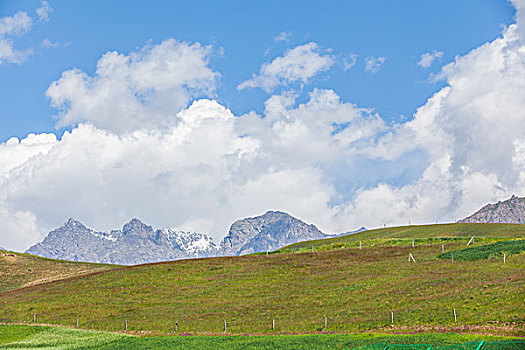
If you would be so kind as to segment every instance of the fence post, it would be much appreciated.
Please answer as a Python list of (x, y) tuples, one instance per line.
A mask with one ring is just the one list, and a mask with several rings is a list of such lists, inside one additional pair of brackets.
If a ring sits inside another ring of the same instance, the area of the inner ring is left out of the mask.
[(506, 255), (504, 252), (503, 257), (503, 262), (505, 265), (506, 259)]
[(454, 322), (458, 321), (457, 320), (456, 315), (456, 311), (454, 307), (453, 310)]
[(314, 253), (314, 246), (312, 246), (312, 253)]
[(175, 332), (177, 332), (178, 328), (178, 321), (176, 321), (175, 324)]
[(412, 239), (412, 247), (414, 247), (414, 239)]
[(393, 325), (394, 321), (394, 314), (392, 310), (391, 315), (391, 322)]
[(451, 262), (454, 263), (453, 253), (451, 256)]
[(36, 313), (34, 313), (34, 317), (33, 322), (36, 323)]
[(125, 320), (125, 330), (126, 332), (128, 328), (127, 325), (127, 320)]
[(362, 247), (362, 243), (360, 240), (359, 244), (359, 248), (361, 251)]
[(327, 318), (325, 315), (324, 320), (324, 328), (327, 328)]
[(276, 320), (272, 319), (272, 330), (276, 329), (275, 328), (275, 321)]
[(446, 252), (444, 250), (444, 244), (442, 244), (442, 253)]
[(225, 319), (223, 320), (224, 324), (224, 332), (226, 332), (227, 328), (226, 324), (226, 320)]
[(76, 324), (76, 328), (80, 327), (79, 326), (79, 319), (77, 316)]

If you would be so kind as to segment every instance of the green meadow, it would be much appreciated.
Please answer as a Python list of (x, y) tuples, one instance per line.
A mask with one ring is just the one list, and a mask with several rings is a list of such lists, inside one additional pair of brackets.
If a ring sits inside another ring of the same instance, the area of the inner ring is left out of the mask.
[[(525, 340), (517, 338), (471, 335), (464, 335), (452, 333), (436, 334), (395, 335), (389, 334), (342, 334), (255, 336), (182, 336), (158, 337), (139, 337), (113, 333), (87, 331), (41, 326), (0, 326), (0, 348), (5, 349), (82, 349), (86, 350), (119, 349), (200, 349), (204, 350), (225, 349), (305, 349), (353, 349), (365, 346), (369, 349), (383, 349), (386, 344), (402, 345), (405, 350), (422, 348), (427, 349), (430, 344), (434, 350), (440, 348), (454, 350), (450, 347), (459, 344), (465, 344), (455, 349), (475, 349), (482, 339), (491, 350), (490, 345), (498, 345), (505, 344), (507, 349), (518, 349), (525, 344)], [(406, 347), (417, 343), (417, 346)], [(424, 348), (421, 344), (428, 344)]]
[[(275, 335), (372, 332), (379, 333), (448, 332), (501, 335), (524, 335), (525, 301), (525, 253), (508, 253), (505, 264), (501, 258), (451, 261), (437, 257), (443, 252), (464, 250), (471, 237), (476, 236), (469, 249), (497, 242), (512, 241), (525, 236), (525, 225), (471, 224), (416, 226), (368, 231), (350, 236), (297, 244), (268, 255), (260, 254), (245, 256), (187, 260), (120, 268), (100, 273), (70, 278), (0, 293), (0, 323), (32, 323), (35, 313), (37, 323), (74, 327), (78, 318), (80, 328), (148, 336), (177, 335)], [(409, 253), (416, 261), (408, 262)]]

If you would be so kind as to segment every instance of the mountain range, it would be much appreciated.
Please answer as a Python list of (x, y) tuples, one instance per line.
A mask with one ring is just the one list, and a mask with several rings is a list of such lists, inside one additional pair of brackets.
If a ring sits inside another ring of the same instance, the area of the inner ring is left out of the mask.
[[(306, 223), (284, 212), (276, 211), (269, 211), (262, 215), (243, 219), (234, 222), (218, 247), (209, 235), (203, 233), (187, 232), (168, 228), (155, 230), (137, 219), (133, 219), (120, 229), (107, 232), (97, 231), (87, 227), (78, 221), (70, 219), (62, 226), (50, 232), (43, 241), (30, 248), (25, 252), (50, 258), (76, 261), (130, 265), (163, 261), (203, 257), (229, 256), (276, 250), (284, 246), (303, 241), (333, 237), (322, 232), (314, 225)], [(488, 204), (472, 215), (457, 222), (464, 223), (525, 223), (525, 198), (520, 198), (513, 195), (510, 199), (493, 204)], [(358, 230), (337, 235), (341, 236), (367, 230), (363, 227)]]
[(306, 240), (333, 237), (323, 233), (314, 225), (308, 224), (283, 212), (275, 211), (270, 211), (260, 216), (239, 220), (233, 223), (228, 233), (224, 238), (220, 246), (216, 245), (211, 237), (203, 233), (187, 232), (167, 228), (155, 230), (137, 219), (133, 219), (124, 225), (122, 229), (103, 232), (94, 230), (73, 219), (69, 219), (64, 225), (50, 232), (43, 241), (29, 248), (26, 252), (32, 254), (50, 258), (77, 261), (129, 265), (190, 258), (236, 255), (275, 250), (286, 245)]
[(124, 225), (122, 229), (105, 232), (96, 231), (73, 219), (69, 219), (64, 225), (50, 232), (41, 243), (36, 244), (25, 252), (54, 259), (89, 262), (131, 265), (152, 262), (198, 257), (216, 256), (217, 248), (210, 236), (200, 233), (186, 232), (169, 229), (156, 230), (137, 219), (133, 219)]
[(512, 195), (510, 199), (504, 201), (500, 201), (494, 204), (488, 204), (470, 216), (457, 222), (461, 223), (508, 223), (525, 224), (525, 197), (522, 198)]

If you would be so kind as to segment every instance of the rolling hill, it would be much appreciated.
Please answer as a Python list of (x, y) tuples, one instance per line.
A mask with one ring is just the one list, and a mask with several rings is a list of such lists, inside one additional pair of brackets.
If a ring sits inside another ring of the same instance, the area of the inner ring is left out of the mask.
[(372, 244), (385, 243), (391, 244), (399, 240), (413, 239), (428, 242), (433, 239), (435, 241), (468, 240), (473, 236), (478, 239), (492, 240), (525, 237), (525, 225), (517, 224), (494, 224), (472, 223), (452, 223), (454, 224), (420, 225), (403, 226), (370, 230), (365, 231), (346, 236), (301, 242), (284, 247), (279, 250), (283, 252), (300, 250), (313, 247), (333, 248), (356, 247), (361, 242), (368, 245)]
[(0, 292), (4, 292), (10, 290), (58, 280), (106, 270), (118, 267), (114, 265), (91, 264), (49, 259), (27, 254), (5, 251), (0, 251)]
[[(126, 322), (130, 333), (146, 335), (187, 334), (288, 334), (330, 332), (390, 332), (449, 331), (492, 334), (523, 335), (525, 315), (523, 304), (525, 253), (509, 255), (504, 265), (501, 258), (453, 262), (438, 258), (443, 246), (447, 252), (465, 248), (470, 236), (480, 237), (471, 246), (525, 237), (522, 225), (451, 224), (447, 225), (415, 226), (368, 231), (348, 236), (304, 243), (308, 246), (316, 245), (315, 252), (294, 250), (293, 254), (279, 253), (230, 257), (184, 260), (130, 267), (0, 293), (0, 321), (8, 323), (30, 323), (35, 312), (39, 323), (73, 326), (79, 317), (80, 328), (123, 332)], [(340, 244), (341, 240), (350, 242), (353, 246), (336, 246), (326, 250), (320, 249), (322, 245)], [(416, 262), (408, 262), (409, 253), (414, 256)], [(355, 244), (363, 241), (362, 250)], [(415, 247), (411, 246), (411, 238), (415, 239)], [(454, 321), (453, 309), (458, 317)], [(224, 333), (224, 320), (228, 329)]]

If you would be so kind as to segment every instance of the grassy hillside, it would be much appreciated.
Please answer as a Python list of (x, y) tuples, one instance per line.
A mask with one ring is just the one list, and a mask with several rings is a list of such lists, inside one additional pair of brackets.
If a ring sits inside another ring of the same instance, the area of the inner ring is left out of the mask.
[[(525, 286), (525, 253), (509, 256), (505, 265), (498, 259), (452, 262), (437, 258), (444, 243), (446, 251), (463, 249), (466, 240), (434, 240), (432, 244), (400, 245), (365, 245), (361, 251), (357, 247), (311, 253), (257, 255), (227, 258), (199, 259), (138, 266), (79, 278), (38, 285), (29, 288), (0, 293), (0, 322), (31, 322), (33, 313), (37, 313), (37, 322), (73, 326), (79, 316), (81, 328), (122, 332), (127, 319), (129, 333), (151, 335), (174, 334), (174, 325), (178, 321), (177, 334), (275, 334), (373, 331), (377, 332), (452, 331), (492, 334), (524, 334), (525, 308), (523, 303)], [(450, 235), (479, 236), (483, 231), (486, 236), (513, 237), (520, 235), (520, 228), (511, 225), (507, 231), (497, 224), (498, 230), (465, 224), (461, 230), (446, 230)], [(425, 227), (421, 235), (441, 236), (437, 228)], [(405, 233), (417, 238), (417, 227), (409, 227)], [(403, 235), (394, 229), (386, 229), (394, 236)], [(417, 261), (408, 263), (409, 252)], [(223, 332), (223, 320), (227, 320), (227, 332)], [(362, 234), (377, 239), (370, 231)], [(455, 323), (452, 309), (456, 310), (457, 319)], [(275, 330), (270, 328), (275, 318)], [(394, 311), (394, 324), (390, 323)], [(324, 328), (324, 316), (328, 324)]]
[(28, 286), (81, 275), (94, 272), (116, 268), (112, 265), (92, 264), (63, 261), (43, 258), (32, 255), (5, 251), (0, 251), (0, 292), (4, 292), (10, 290)]
[(465, 350), (470, 349), (474, 350), (482, 339), (489, 345), (503, 342), (507, 345), (506, 349), (521, 349), (525, 344), (525, 340), (486, 336), (473, 335), (443, 334), (392, 335), (380, 334), (316, 335), (290, 336), (259, 336), (255, 337), (239, 336), (209, 337), (211, 336), (160, 337), (142, 338), (113, 333), (95, 332), (40, 326), (33, 327), (25, 326), (0, 326), (0, 346), (4, 349), (18, 349), (22, 346), (27, 349), (43, 349), (41, 348), (94, 350), (111, 349), (198, 349), (205, 350), (226, 349), (230, 350), (242, 349), (350, 349), (375, 344), (383, 344), (374, 348), (383, 349), (385, 344), (432, 344), (434, 349), (444, 346), (469, 343), (465, 347), (457, 348)]
[(525, 240), (512, 240), (510, 241), (502, 241), (490, 244), (483, 245), (475, 247), (471, 247), (463, 249), (440, 254), (438, 258), (446, 259), (467, 260), (490, 259), (489, 258), (501, 260), (504, 254), (508, 256), (515, 254), (519, 254), (525, 251)]
[(398, 240), (405, 243), (414, 239), (418, 242), (423, 243), (454, 240), (467, 242), (473, 236), (477, 237), (476, 241), (505, 239), (512, 238), (521, 238), (525, 237), (525, 225), (521, 224), (487, 224), (455, 223), (453, 224), (423, 225), (404, 226), (370, 230), (345, 236), (325, 239), (302, 242), (285, 247), (279, 250), (284, 252), (298, 250), (306, 248), (325, 246), (342, 247), (358, 247), (360, 242), (370, 245), (371, 244), (384, 243), (389, 240), (389, 246)]

